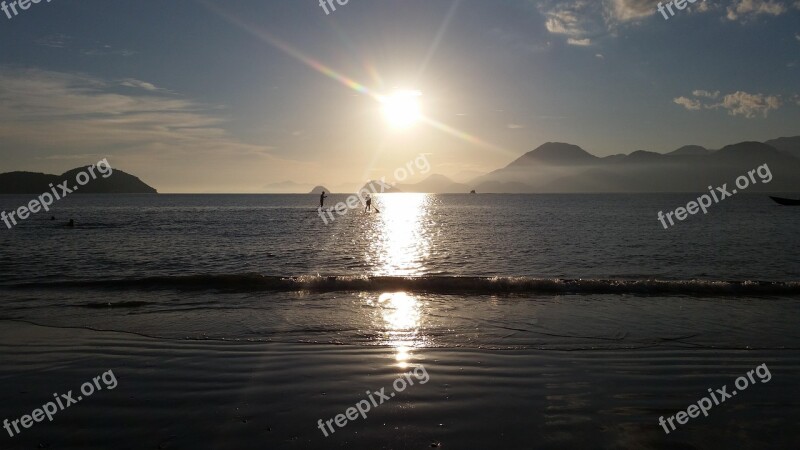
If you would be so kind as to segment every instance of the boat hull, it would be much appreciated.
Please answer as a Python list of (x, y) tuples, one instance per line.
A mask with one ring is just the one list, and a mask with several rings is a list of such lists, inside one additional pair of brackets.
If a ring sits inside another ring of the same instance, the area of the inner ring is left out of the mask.
[(770, 196), (771, 199), (777, 203), (781, 205), (788, 206), (800, 206), (800, 200), (792, 199), (777, 197)]

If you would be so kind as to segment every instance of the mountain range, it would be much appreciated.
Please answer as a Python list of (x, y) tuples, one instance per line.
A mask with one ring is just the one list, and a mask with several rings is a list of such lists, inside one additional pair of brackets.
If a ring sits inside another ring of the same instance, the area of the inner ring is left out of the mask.
[(764, 164), (768, 166), (774, 178), (768, 183), (758, 183), (749, 187), (747, 192), (800, 192), (800, 136), (775, 139), (764, 142), (742, 142), (714, 150), (695, 145), (688, 145), (665, 154), (639, 150), (632, 153), (598, 157), (575, 145), (565, 143), (549, 142), (523, 155), (506, 166), (465, 183), (456, 183), (441, 175), (432, 175), (418, 184), (398, 185), (397, 189), (404, 192), (466, 193), (473, 189), (480, 193), (623, 193), (646, 192), (695, 192), (707, 190), (707, 186), (732, 185), (737, 177)]
[(69, 188), (74, 190), (75, 194), (120, 193), (139, 193), (156, 194), (157, 191), (134, 176), (117, 169), (113, 169), (112, 173), (105, 179), (99, 171), (95, 171), (97, 177), (82, 186), (77, 186), (76, 177), (80, 172), (86, 171), (86, 167), (79, 167), (58, 175), (19, 171), (0, 174), (0, 194), (40, 194), (51, 190), (50, 185), (56, 186), (66, 181)]
[[(626, 193), (649, 192), (704, 192), (710, 186), (732, 185), (737, 177), (766, 163), (774, 178), (768, 183), (757, 183), (750, 186), (747, 192), (800, 192), (800, 136), (775, 138), (764, 142), (742, 142), (714, 150), (695, 145), (687, 145), (665, 154), (641, 150), (626, 154), (597, 157), (578, 146), (566, 143), (548, 142), (521, 156), (504, 167), (460, 183), (440, 174), (433, 174), (416, 184), (399, 184), (388, 192), (467, 193), (474, 189), (479, 193)], [(50, 190), (50, 184), (57, 185), (66, 180), (74, 187), (77, 174), (87, 168), (79, 167), (59, 175), (19, 171), (0, 174), (0, 194), (37, 194)], [(158, 193), (155, 189), (132, 175), (114, 168), (112, 175), (107, 178), (100, 176), (77, 189), (76, 193)], [(283, 182), (264, 186), (282, 192), (299, 192), (302, 185), (294, 182)], [(322, 186), (317, 186), (310, 192), (318, 194), (323, 190), (330, 192)]]

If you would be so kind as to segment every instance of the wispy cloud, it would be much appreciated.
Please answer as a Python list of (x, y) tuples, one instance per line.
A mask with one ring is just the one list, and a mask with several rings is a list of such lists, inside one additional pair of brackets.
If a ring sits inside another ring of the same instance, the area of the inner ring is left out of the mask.
[[(575, 43), (602, 35), (614, 35), (620, 27), (638, 24), (656, 15), (658, 0), (529, 0), (536, 4), (540, 12), (545, 18), (545, 27), (550, 33), (567, 36), (569, 45), (589, 45)], [(712, 13), (719, 14), (732, 21), (746, 22), (758, 16), (778, 16), (787, 12), (793, 7), (800, 10), (800, 0), (723, 0), (722, 3), (703, 0), (699, 0), (693, 4), (688, 4), (687, 13)]]
[(702, 109), (722, 109), (727, 111), (731, 116), (742, 116), (746, 118), (754, 118), (759, 116), (767, 117), (770, 111), (778, 109), (784, 104), (779, 95), (767, 95), (759, 93), (749, 93), (742, 91), (737, 91), (723, 96), (720, 101), (713, 103), (708, 103), (703, 100), (716, 100), (720, 95), (720, 91), (715, 91), (711, 92), (703, 90), (696, 90), (691, 94), (696, 98), (690, 98), (682, 96), (673, 99), (673, 102), (682, 106), (686, 109), (695, 111)]
[(528, 33), (523, 31), (501, 27), (494, 27), (486, 31), (491, 37), (501, 43), (504, 47), (528, 53), (535, 54), (547, 51), (551, 46), (550, 41), (542, 41), (532, 36)]
[(538, 3), (539, 12), (545, 17), (545, 27), (549, 33), (566, 36), (572, 41), (580, 41), (586, 39), (591, 35), (600, 33), (605, 29), (602, 23), (603, 11), (601, 3), (585, 0), (575, 0), (561, 1), (549, 0)]
[(656, 4), (653, 0), (611, 0), (607, 9), (611, 12), (613, 19), (620, 22), (628, 22), (642, 19), (653, 15), (655, 10)]
[(580, 18), (581, 14), (580, 10), (584, 8), (580, 2), (568, 6), (562, 5), (546, 13), (547, 18), (545, 25), (549, 32), (557, 34), (562, 34), (570, 36), (579, 36), (583, 34), (585, 30)]
[(718, 98), (720, 94), (720, 91), (714, 91), (712, 92), (704, 90), (696, 90), (691, 93), (696, 97), (702, 97), (714, 99)]
[(748, 118), (752, 118), (761, 115), (766, 118), (770, 110), (777, 110), (783, 104), (778, 96), (758, 94), (752, 94), (738, 90), (737, 92), (726, 95), (720, 105), (715, 105), (728, 110), (729, 114), (734, 116), (741, 115)]
[(688, 110), (699, 110), (703, 107), (699, 100), (692, 99), (682, 96), (677, 98), (673, 99), (673, 102), (684, 107)]
[(55, 33), (42, 36), (32, 41), (37, 45), (46, 47), (62, 49), (73, 48), (81, 54), (85, 56), (92, 56), (96, 57), (103, 56), (119, 56), (128, 57), (137, 54), (135, 51), (122, 48), (115, 48), (111, 45), (94, 42), (90, 42), (61, 33)]
[(582, 39), (568, 38), (567, 42), (569, 45), (584, 46), (590, 46), (592, 43), (590, 39), (586, 38)]
[(47, 47), (56, 48), (65, 48), (70, 43), (72, 39), (70, 36), (63, 34), (50, 34), (39, 38), (34, 41), (36, 45)]
[[(0, 139), (5, 149), (17, 159), (23, 157), (21, 149), (27, 149), (24, 154), (53, 159), (77, 159), (82, 155), (113, 155), (117, 164), (152, 173), (161, 186), (176, 190), (192, 190), (187, 185), (195, 182), (199, 189), (213, 189), (217, 185), (240, 192), (260, 190), (266, 175), (283, 175), (290, 170), (303, 168), (304, 164), (282, 159), (272, 155), (273, 147), (242, 142), (231, 135), (223, 127), (227, 121), (220, 106), (206, 105), (165, 93), (154, 84), (133, 78), (114, 82), (86, 75), (31, 69), (0, 67)], [(120, 93), (120, 86), (131, 87), (136, 90)], [(230, 179), (234, 179), (242, 184), (231, 186)]]
[(139, 80), (132, 78), (121, 80), (120, 85), (133, 88), (140, 89), (152, 92), (160, 91), (161, 89), (150, 83)]
[(128, 57), (137, 54), (135, 51), (127, 49), (118, 49), (114, 48), (110, 45), (104, 45), (82, 50), (82, 54), (86, 56), (100, 57), (101, 56), (117, 56)]
[(654, 15), (656, 3), (652, 0), (544, 0), (537, 3), (539, 11), (545, 18), (545, 27), (551, 33), (567, 36), (569, 45), (589, 45), (592, 37), (614, 33), (616, 29), (625, 24), (634, 24)]
[(757, 16), (762, 15), (767, 15), (778, 16), (788, 11), (790, 7), (789, 4), (775, 0), (734, 0), (733, 4), (727, 7), (727, 14), (726, 16), (728, 20), (745, 22), (752, 19)]

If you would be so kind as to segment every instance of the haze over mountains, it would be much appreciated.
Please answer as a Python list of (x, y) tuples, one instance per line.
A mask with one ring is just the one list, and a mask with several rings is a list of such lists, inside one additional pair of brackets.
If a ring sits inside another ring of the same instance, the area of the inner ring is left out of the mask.
[(640, 150), (627, 155), (616, 155), (600, 158), (575, 145), (549, 142), (520, 157), (505, 167), (476, 178), (467, 184), (456, 183), (441, 175), (433, 175), (420, 183), (409, 185), (397, 185), (398, 189), (405, 192), (466, 193), (473, 189), (480, 193), (600, 193), (667, 192), (694, 192), (705, 191), (709, 185), (733, 184), (736, 177), (767, 163), (774, 179), (766, 184), (759, 183), (748, 188), (748, 192), (800, 192), (800, 136), (760, 142), (744, 142), (713, 150), (694, 145), (688, 145), (666, 154)]
[[(800, 192), (800, 136), (779, 138), (763, 142), (743, 142), (712, 150), (695, 145), (687, 145), (665, 154), (642, 150), (600, 158), (573, 144), (548, 142), (514, 160), (506, 166), (463, 183), (456, 182), (442, 174), (433, 174), (416, 184), (399, 184), (387, 192), (467, 193), (474, 189), (479, 193), (621, 193), (654, 192), (698, 192), (707, 190), (707, 186), (732, 185), (737, 177), (764, 164), (768, 165), (774, 179), (766, 184), (760, 183), (750, 186), (747, 192)], [(28, 172), (12, 172), (0, 174), (0, 194), (35, 194), (48, 191), (50, 182), (56, 185), (67, 179), (73, 186), (76, 174), (85, 168), (80, 167), (58, 175)], [(155, 189), (133, 176), (115, 168), (110, 178), (99, 177), (76, 191), (80, 193), (158, 193)], [(268, 191), (279, 193), (308, 193), (309, 189), (304, 184), (288, 181), (264, 186)], [(381, 184), (367, 182), (366, 189), (381, 192)], [(318, 194), (323, 190), (331, 192), (323, 186), (317, 186), (310, 192)]]

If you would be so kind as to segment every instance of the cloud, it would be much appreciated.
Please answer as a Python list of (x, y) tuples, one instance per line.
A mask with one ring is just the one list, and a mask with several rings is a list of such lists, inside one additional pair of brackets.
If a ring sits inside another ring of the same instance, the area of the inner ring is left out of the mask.
[[(568, 36), (568, 43), (597, 38), (602, 35), (616, 35), (617, 30), (624, 26), (635, 26), (652, 17), (661, 17), (657, 12), (658, 0), (528, 0), (537, 5), (539, 11), (545, 18), (545, 27), (550, 33)], [(761, 15), (777, 16), (785, 13), (793, 7), (800, 9), (800, 0), (727, 0), (728, 6), (709, 0), (699, 0), (693, 4), (689, 4), (686, 13), (706, 13), (713, 12), (726, 16), (728, 20), (744, 22)], [(667, 0), (660, 3), (669, 3)]]
[(682, 106), (688, 110), (713, 109), (722, 109), (727, 110), (730, 115), (735, 116), (741, 115), (747, 118), (754, 118), (758, 116), (767, 117), (770, 111), (779, 109), (783, 103), (779, 95), (767, 95), (758, 93), (753, 94), (742, 91), (738, 91), (733, 93), (724, 95), (719, 103), (704, 103), (703, 99), (717, 99), (721, 93), (718, 90), (713, 92), (702, 90), (695, 90), (692, 94), (695, 98), (680, 97), (673, 99), (673, 102)]
[(141, 89), (153, 92), (158, 91), (161, 89), (150, 83), (135, 79), (131, 78), (120, 81), (120, 85), (128, 87)]
[(672, 100), (675, 103), (681, 105), (688, 110), (699, 110), (703, 107), (700, 101), (681, 96)]
[(607, 9), (611, 12), (614, 19), (619, 22), (626, 22), (633, 21), (648, 17), (653, 15), (655, 10), (655, 2), (652, 0), (611, 0)]
[(592, 43), (590, 39), (586, 38), (582, 39), (568, 38), (567, 42), (569, 45), (584, 46), (590, 46)]
[(128, 57), (136, 54), (137, 52), (131, 50), (125, 49), (115, 49), (110, 45), (104, 45), (101, 47), (97, 47), (83, 50), (82, 54), (86, 56), (91, 56), (95, 57), (100, 56), (117, 56)]
[(538, 10), (545, 19), (545, 27), (549, 33), (566, 36), (569, 45), (591, 45), (591, 37), (605, 34), (607, 28), (605, 21), (604, 7), (602, 3), (594, 0), (545, 0), (537, 3)]
[(539, 11), (545, 18), (545, 26), (550, 33), (564, 35), (575, 41), (581, 41), (585, 39), (614, 32), (624, 24), (635, 24), (654, 15), (656, 10), (656, 1), (652, 0), (542, 0), (537, 3)]
[(585, 31), (585, 27), (583, 23), (582, 14), (586, 8), (585, 2), (578, 1), (559, 5), (553, 9), (545, 13), (546, 19), (545, 26), (550, 33), (567, 35), (568, 36), (581, 36)]
[(727, 14), (726, 16), (728, 20), (745, 22), (760, 15), (767, 15), (778, 16), (788, 11), (788, 6), (781, 1), (771, 0), (734, 0), (733, 4), (727, 7)]
[[(228, 121), (223, 108), (215, 105), (207, 105), (166, 93), (152, 83), (131, 78), (121, 81), (108, 81), (89, 75), (0, 66), (0, 140), (3, 144), (5, 162), (29, 164), (33, 161), (78, 159), (81, 155), (107, 155), (115, 166), (141, 176), (161, 190), (258, 192), (268, 176), (284, 176), (291, 171), (308, 172), (311, 165), (280, 158), (272, 154), (274, 147), (266, 144), (245, 143), (233, 136), (223, 127)], [(121, 90), (121, 86), (137, 88), (133, 91)]]
[(692, 95), (696, 97), (702, 97), (714, 99), (718, 98), (720, 94), (720, 91), (716, 91), (712, 92), (704, 90), (696, 90), (692, 92)]
[(703, 13), (711, 11), (712, 9), (715, 10), (719, 9), (719, 5), (713, 4), (710, 1), (704, 0), (695, 4), (692, 11)]
[(751, 94), (740, 91), (734, 93), (726, 95), (721, 103), (721, 107), (728, 110), (729, 114), (734, 116), (738, 115), (742, 115), (748, 118), (752, 118), (761, 115), (766, 118), (770, 110), (776, 110), (780, 107), (782, 103), (779, 97), (760, 94)]
[(488, 32), (493, 38), (497, 40), (506, 48), (517, 50), (523, 52), (534, 54), (540, 53), (546, 51), (552, 46), (548, 40), (543, 42), (525, 32), (517, 30), (499, 27), (492, 27)]
[(50, 35), (42, 36), (34, 41), (36, 45), (54, 48), (65, 48), (72, 39), (70, 36), (63, 34), (52, 34)]
[(506, 125), (508, 129), (522, 129), (526, 127), (523, 125), (511, 123), (510, 123)]
[(119, 56), (128, 57), (136, 54), (136, 52), (128, 49), (116, 49), (109, 45), (101, 45), (95, 42), (91, 42), (60, 33), (45, 35), (34, 40), (35, 44), (40, 46), (54, 48), (64, 49), (69, 47), (80, 48), (80, 53), (85, 56)]

